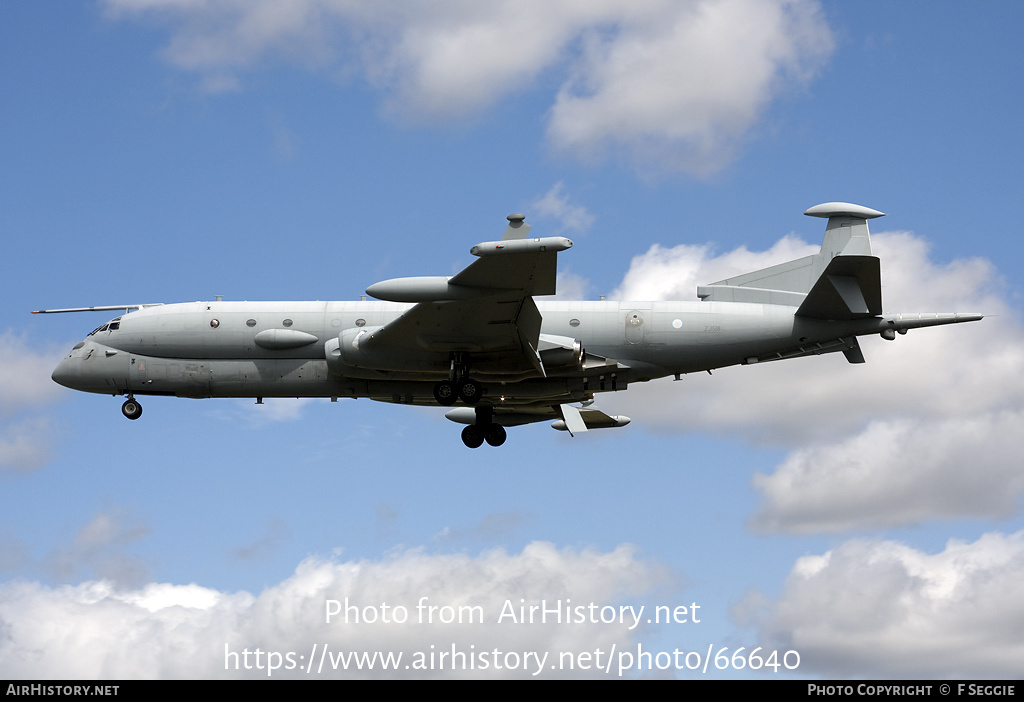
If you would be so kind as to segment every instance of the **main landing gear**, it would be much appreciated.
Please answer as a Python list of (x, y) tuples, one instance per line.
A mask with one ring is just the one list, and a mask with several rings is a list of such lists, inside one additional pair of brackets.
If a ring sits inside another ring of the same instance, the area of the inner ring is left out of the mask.
[(468, 405), (475, 405), (483, 397), (483, 389), (479, 382), (465, 376), (457, 381), (442, 381), (435, 384), (433, 391), (436, 401), (440, 404), (446, 406), (453, 405), (458, 398)]
[(481, 399), (483, 395), (483, 389), (479, 382), (469, 377), (468, 372), (468, 364), (461, 353), (453, 353), (451, 357), (451, 364), (450, 379), (436, 383), (433, 390), (435, 399), (440, 405), (451, 406), (459, 399), (469, 406), (476, 405)]
[(493, 422), (493, 409), (489, 406), (476, 407), (476, 423), (466, 426), (463, 430), (461, 436), (465, 445), (470, 448), (478, 448), (486, 441), (489, 445), (497, 447), (503, 444), (508, 436), (504, 427)]
[(507, 437), (506, 431), (503, 426), (493, 423), (482, 429), (479, 425), (467, 425), (462, 432), (462, 439), (465, 445), (470, 448), (478, 448), (486, 441), (489, 445), (497, 447), (504, 443)]
[(137, 420), (142, 414), (142, 407), (140, 403), (135, 400), (133, 396), (129, 395), (127, 400), (123, 404), (121, 410), (125, 417), (131, 420)]

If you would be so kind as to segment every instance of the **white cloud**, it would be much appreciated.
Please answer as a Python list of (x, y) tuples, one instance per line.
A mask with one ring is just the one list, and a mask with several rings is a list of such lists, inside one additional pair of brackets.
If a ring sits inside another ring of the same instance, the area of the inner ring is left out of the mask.
[(47, 351), (42, 352), (31, 348), (23, 338), (8, 330), (0, 336), (0, 415), (9, 417), (19, 412), (44, 406), (54, 401), (60, 395), (61, 388), (53, 382), (50, 376), (61, 357), (61, 352)]
[(52, 458), (50, 447), (54, 439), (48, 418), (39, 416), (17, 421), (3, 421), (0, 425), (0, 476), (32, 472), (41, 468)]
[[(850, 366), (840, 353), (685, 376), (681, 383), (657, 382), (605, 401), (605, 410), (626, 413), (636, 421), (674, 431), (709, 431), (787, 447), (791, 451), (772, 474), (755, 476), (754, 484), (764, 499), (753, 524), (762, 529), (809, 532), (888, 526), (944, 517), (1005, 517), (1016, 510), (1024, 490), (1024, 468), (1013, 458), (1024, 454), (1024, 437), (1015, 429), (1024, 415), (1024, 331), (1000, 292), (1001, 280), (991, 263), (977, 258), (944, 265), (931, 262), (925, 240), (905, 232), (874, 234), (874, 251), (882, 259), (883, 303), (887, 312), (982, 312), (996, 317), (964, 325), (914, 330), (890, 343), (871, 336), (860, 339), (867, 364)], [(805, 255), (817, 249), (787, 236), (764, 253), (739, 249), (716, 256), (701, 246), (656, 247), (634, 260), (619, 291), (622, 298), (693, 300), (695, 286)]]
[(582, 233), (588, 230), (594, 222), (594, 218), (584, 206), (572, 204), (569, 197), (566, 193), (562, 182), (558, 182), (541, 198), (530, 205), (530, 210), (536, 212), (539, 216), (552, 218), (558, 221), (558, 231)]
[(142, 559), (124, 552), (124, 547), (149, 535), (150, 530), (125, 511), (114, 508), (97, 514), (78, 530), (70, 545), (55, 549), (45, 560), (47, 569), (59, 579), (66, 580), (79, 577), (82, 572), (104, 579), (112, 587), (135, 587), (149, 577)]
[(764, 644), (800, 652), (800, 672), (835, 677), (930, 679), (1019, 677), (1024, 648), (1020, 635), (1024, 614), (1024, 598), (1018, 585), (1024, 577), (1024, 531), (1009, 535), (990, 532), (971, 544), (953, 540), (940, 553), (928, 554), (893, 541), (850, 541), (820, 556), (807, 556), (796, 561), (780, 598), (767, 606), (755, 601), (748, 606), (762, 611), (754, 617)]
[(238, 400), (233, 403), (233, 410), (215, 410), (217, 415), (229, 421), (235, 421), (240, 418), (244, 419), (250, 427), (259, 428), (272, 423), (297, 421), (303, 417), (304, 408), (311, 403), (322, 404), (329, 401), (321, 398), (269, 398), (262, 398), (262, 403), (257, 403), (251, 399)]
[(556, 294), (550, 299), (567, 300), (585, 300), (590, 298), (591, 285), (589, 280), (580, 275), (564, 270), (558, 271), (556, 282)]
[[(255, 596), (245, 593), (224, 593), (197, 585), (152, 584), (133, 590), (118, 589), (104, 580), (54, 588), (32, 583), (0, 584), (0, 676), (28, 678), (267, 678), (266, 652), (294, 652), (293, 662), (306, 666), (314, 644), (333, 653), (383, 651), (403, 655), (398, 671), (330, 671), (310, 674), (281, 668), (273, 673), (275, 678), (396, 677), (530, 677), (536, 666), (532, 660), (524, 671), (523, 652), (594, 651), (628, 644), (639, 631), (615, 624), (495, 624), (506, 600), (518, 607), (521, 598), (529, 604), (568, 598), (575, 604), (629, 602), (665, 580), (662, 567), (638, 559), (630, 547), (622, 546), (608, 553), (557, 548), (548, 543), (534, 542), (517, 555), (498, 550), (477, 555), (430, 555), (414, 550), (399, 552), (384, 560), (339, 562), (311, 558), (302, 562), (291, 577)], [(510, 654), (507, 663), (520, 659), (518, 670), (406, 670), (416, 653), (451, 652), (453, 647), (461, 652), (481, 654), (498, 650)], [(380, 612), (386, 603), (393, 617), (398, 606), (407, 607), (408, 623), (345, 623), (341, 614), (326, 624), (326, 601), (350, 604)], [(486, 618), (484, 624), (418, 624), (416, 607), (421, 598), (435, 607), (480, 607)], [(263, 650), (262, 669), (244, 670), (243, 651)], [(543, 673), (550, 676), (551, 657)], [(225, 648), (239, 656), (225, 656)]]
[(621, 285), (612, 294), (610, 299), (631, 300), (673, 300), (696, 301), (696, 286), (713, 282), (815, 253), (819, 250), (819, 246), (810, 245), (792, 236), (783, 238), (765, 252), (751, 252), (744, 246), (721, 255), (715, 255), (710, 245), (680, 245), (668, 248), (655, 244), (644, 254), (634, 257)]
[(282, 541), (287, 538), (289, 531), (287, 525), (284, 521), (275, 518), (268, 521), (265, 534), (247, 545), (234, 549), (231, 555), (236, 559), (242, 561), (256, 560), (264, 558), (278, 549)]
[(1006, 518), (1015, 513), (1024, 490), (1024, 471), (1019, 460), (1024, 444), (1017, 432), (1024, 422), (1024, 410), (936, 420), (917, 417), (874, 422), (858, 434), (833, 442), (794, 450), (771, 475), (755, 474), (753, 486), (762, 493), (763, 504), (753, 523), (757, 528), (798, 532), (837, 531), (869, 526), (873, 528), (915, 523), (934, 518), (971, 517)]
[(642, 0), (638, 2), (555, 0), (511, 0), (371, 3), (352, 0), (298, 0), (284, 4), (271, 0), (208, 2), (197, 0), (105, 0), (109, 17), (156, 17), (172, 26), (172, 36), (164, 54), (169, 62), (183, 69), (198, 72), (209, 91), (238, 90), (242, 73), (270, 60), (285, 60), (347, 76), (358, 73), (383, 93), (386, 111), (402, 120), (431, 121), (458, 119), (490, 108), (507, 96), (535, 87), (546, 72), (563, 84), (552, 99), (547, 136), (553, 148), (588, 160), (613, 151), (645, 170), (684, 170), (702, 175), (727, 165), (766, 107), (780, 93), (811, 78), (834, 50), (830, 31), (814, 0)]
[(783, 83), (806, 81), (833, 51), (832, 39), (816, 3), (798, 1), (724, 0), (718, 2), (676, 3), (659, 7), (657, 12), (639, 13), (618, 25), (619, 32), (587, 39), (582, 56), (573, 66), (573, 78), (562, 87), (554, 104), (548, 135), (555, 147), (588, 158), (610, 149), (624, 151), (628, 159), (648, 168), (709, 173), (727, 164), (746, 135)]
[(8, 331), (0, 336), (0, 476), (32, 472), (44, 466), (51, 459), (51, 448), (56, 441), (49, 417), (39, 414), (41, 410), (60, 397), (61, 389), (50, 377), (61, 356), (59, 352), (41, 352), (31, 348), (20, 336)]

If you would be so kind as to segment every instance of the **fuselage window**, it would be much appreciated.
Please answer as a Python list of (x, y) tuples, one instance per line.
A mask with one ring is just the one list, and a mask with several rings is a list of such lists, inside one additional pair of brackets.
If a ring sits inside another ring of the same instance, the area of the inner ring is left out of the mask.
[(248, 319), (245, 324), (249, 327), (254, 327), (257, 323), (255, 319)]
[(290, 319), (284, 319), (282, 323), (284, 327), (290, 327), (293, 325), (293, 321)]

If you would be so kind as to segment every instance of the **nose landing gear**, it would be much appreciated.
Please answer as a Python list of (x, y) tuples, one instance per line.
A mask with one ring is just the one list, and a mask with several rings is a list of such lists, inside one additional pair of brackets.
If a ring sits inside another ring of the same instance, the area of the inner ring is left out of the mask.
[(125, 415), (130, 420), (136, 420), (142, 416), (142, 405), (133, 397), (129, 394), (128, 398), (122, 406), (121, 404), (121, 413)]
[(121, 410), (125, 417), (131, 420), (137, 420), (142, 414), (142, 407), (140, 403), (133, 398), (130, 394), (128, 398), (123, 404)]

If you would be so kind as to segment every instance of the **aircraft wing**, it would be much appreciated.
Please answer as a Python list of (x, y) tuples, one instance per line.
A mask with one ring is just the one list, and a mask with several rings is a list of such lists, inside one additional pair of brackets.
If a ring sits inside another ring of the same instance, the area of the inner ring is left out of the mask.
[(478, 244), (470, 250), (478, 259), (453, 277), (425, 277), (392, 279), (371, 285), (366, 292), (377, 299), (417, 303), (395, 320), (381, 327), (359, 342), (361, 351), (370, 355), (397, 351), (460, 352), (472, 354), (475, 362), (493, 363), (500, 357), (501, 371), (520, 372), (534, 369), (544, 374), (539, 352), (539, 341), (542, 318), (532, 296), (553, 294), (555, 290), (557, 252), (571, 248), (572, 241), (562, 236), (531, 239), (506, 239)]

